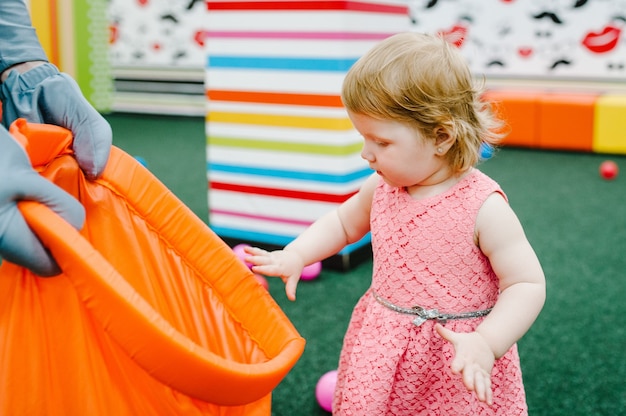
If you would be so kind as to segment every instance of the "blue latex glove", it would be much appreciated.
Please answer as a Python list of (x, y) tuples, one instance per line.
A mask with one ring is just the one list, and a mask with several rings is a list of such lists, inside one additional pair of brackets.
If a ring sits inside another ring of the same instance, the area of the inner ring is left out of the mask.
[[(96, 177), (101, 173), (107, 162), (112, 141), (111, 128), (104, 118), (89, 104), (73, 79), (65, 74), (61, 74), (55, 66), (47, 63), (33, 68), (31, 64), (48, 61), (32, 24), (26, 2), (22, 0), (0, 0), (0, 73), (3, 79), (0, 88), (0, 99), (3, 105), (3, 123), (7, 128), (16, 118), (24, 118), (32, 122), (60, 125), (72, 131), (74, 138), (73, 147), (78, 163), (88, 178)], [(15, 203), (21, 199), (36, 200), (46, 205), (77, 228), (82, 227), (85, 215), (83, 207), (72, 196), (40, 176), (31, 168), (27, 155), (4, 128), (0, 128), (0, 257), (28, 268), (39, 275), (46, 276), (58, 274), (59, 268), (27, 226)]]
[(23, 118), (31, 122), (57, 125), (69, 129), (73, 134), (73, 150), (79, 165), (87, 177), (92, 179), (100, 175), (107, 163), (112, 142), (112, 134), (111, 127), (98, 111), (93, 108), (83, 95), (77, 83), (67, 74), (60, 73), (56, 67), (48, 62), (22, 73), (9, 69), (8, 77), (2, 84), (0, 90), (0, 100), (3, 106), (3, 123), (7, 128), (16, 118)]
[(0, 257), (9, 261), (26, 267), (40, 276), (53, 276), (60, 272), (59, 267), (27, 225), (16, 205), (18, 200), (34, 200), (43, 203), (54, 211), (79, 230), (84, 223), (85, 213), (81, 204), (69, 194), (38, 174), (31, 166), (29, 159), (24, 150), (10, 135), (4, 128), (0, 127)]

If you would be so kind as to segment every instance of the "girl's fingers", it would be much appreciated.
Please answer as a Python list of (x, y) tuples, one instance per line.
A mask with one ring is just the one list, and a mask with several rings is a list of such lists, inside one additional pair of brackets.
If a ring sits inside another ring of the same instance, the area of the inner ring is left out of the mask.
[(287, 296), (289, 300), (294, 301), (296, 300), (296, 290), (299, 278), (298, 280), (297, 276), (296, 278), (291, 278), (287, 279), (285, 289)]
[(481, 370), (477, 371), (477, 375), (475, 383), (475, 390), (477, 395), (480, 400), (490, 405), (492, 404), (492, 395), (491, 382), (490, 377)]
[(243, 251), (248, 255), (244, 260), (252, 265), (252, 271), (266, 276), (270, 276), (279, 277), (285, 284), (285, 289), (288, 299), (295, 301), (296, 295), (296, 290), (300, 275), (292, 275), (291, 271), (294, 267), (289, 265), (289, 257), (279, 252), (269, 252), (260, 248), (252, 246), (246, 246)]
[(475, 372), (470, 369), (469, 367), (466, 367), (461, 370), (462, 372), (462, 376), (463, 382), (467, 389), (471, 391), (475, 391), (476, 390), (475, 381)]
[(480, 371), (475, 371), (474, 376), (474, 382), (473, 380), (474, 387), (473, 389), (479, 400), (483, 401), (483, 403), (486, 399), (486, 389), (485, 382)]
[[(456, 352), (457, 345), (457, 341), (456, 337), (457, 335), (454, 331), (450, 330), (439, 323), (438, 322), (435, 326), (436, 332), (444, 339), (449, 342), (453, 345)], [(464, 367), (464, 361), (460, 357), (456, 353), (450, 365), (451, 370), (454, 374), (458, 374), (462, 372)]]
[(485, 398), (484, 402), (488, 404), (488, 405), (492, 405), (493, 403), (493, 393), (491, 387), (489, 386), (490, 387), (486, 388), (485, 394)]
[(255, 247), (247, 246), (248, 247), (244, 247), (244, 251), (248, 256), (253, 257), (258, 257), (267, 256), (268, 253), (264, 250)]
[(455, 333), (442, 325), (440, 323), (436, 323), (438, 324), (435, 324), (435, 329), (438, 334), (443, 338), (449, 342), (453, 343), (454, 345), (455, 339)]
[(260, 248), (252, 246), (245, 246), (244, 249), (244, 251), (251, 254), (255, 254), (257, 253), (259, 254), (266, 253), (266, 251)]
[(489, 375), (483, 370), (479, 368), (474, 367), (470, 368), (465, 368), (463, 371), (463, 380), (465, 385), (470, 391), (474, 391), (479, 400), (490, 405), (493, 403), (493, 393), (491, 387), (491, 380)]

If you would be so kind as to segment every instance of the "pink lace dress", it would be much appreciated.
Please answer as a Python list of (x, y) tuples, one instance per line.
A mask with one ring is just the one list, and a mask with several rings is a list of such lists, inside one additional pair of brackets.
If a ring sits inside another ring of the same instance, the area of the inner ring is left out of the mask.
[[(381, 181), (375, 193), (371, 213), (371, 227), (374, 262), (372, 285), (355, 306), (340, 356), (337, 386), (333, 407), (333, 415), (381, 416), (386, 415), (489, 415), (516, 416), (528, 414), (518, 354), (516, 344), (496, 362), (492, 374), (494, 404), (490, 406), (478, 401), (472, 392), (467, 391), (460, 376), (451, 374), (450, 365), (454, 352), (453, 346), (441, 338), (434, 329), (436, 321), (430, 319), (418, 326), (413, 323), (416, 316), (402, 313), (382, 304), (375, 296), (401, 308), (410, 308), (417, 305), (449, 314), (486, 310), (494, 305), (498, 297), (498, 281), (487, 259), (473, 241), (476, 216), (485, 199), (494, 192), (502, 192), (498, 184), (475, 168), (448, 191), (430, 198), (415, 201), (403, 188), (394, 188)], [(448, 320), (446, 327), (459, 332), (472, 332), (483, 318)]]

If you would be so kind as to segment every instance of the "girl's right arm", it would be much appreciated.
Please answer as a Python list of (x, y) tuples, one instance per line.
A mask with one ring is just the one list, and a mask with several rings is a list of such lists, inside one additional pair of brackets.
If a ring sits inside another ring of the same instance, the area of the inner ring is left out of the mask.
[(245, 248), (249, 255), (246, 260), (254, 265), (252, 269), (255, 273), (281, 277), (286, 285), (286, 292), (289, 299), (294, 301), (296, 289), (302, 270), (305, 266), (322, 260), (335, 254), (348, 244), (358, 241), (369, 231), (370, 210), (374, 191), (380, 178), (377, 174), (373, 174), (364, 183), (358, 192), (334, 210), (321, 217), (282, 250), (270, 252), (254, 247)]

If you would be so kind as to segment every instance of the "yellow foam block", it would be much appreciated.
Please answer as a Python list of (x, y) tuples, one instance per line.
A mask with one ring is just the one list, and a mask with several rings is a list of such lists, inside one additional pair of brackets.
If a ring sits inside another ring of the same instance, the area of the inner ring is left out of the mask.
[(607, 94), (597, 98), (595, 109), (595, 117), (593, 143), (593, 151), (600, 153), (613, 153), (626, 154), (626, 95), (620, 94)]

